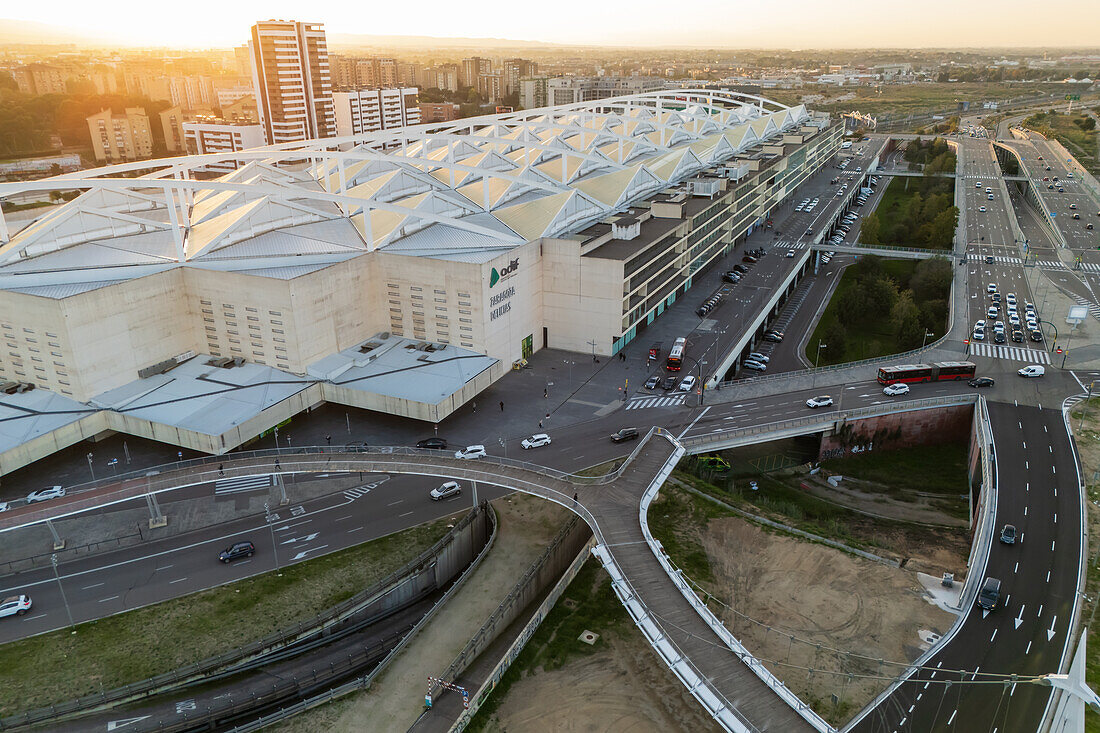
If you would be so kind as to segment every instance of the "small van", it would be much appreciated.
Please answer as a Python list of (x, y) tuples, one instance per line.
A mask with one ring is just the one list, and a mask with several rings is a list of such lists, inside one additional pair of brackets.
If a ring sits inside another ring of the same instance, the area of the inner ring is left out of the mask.
[(1035, 378), (1042, 377), (1045, 373), (1045, 367), (1042, 365), (1029, 365), (1018, 370), (1019, 375), (1026, 378)]
[(982, 609), (988, 611), (993, 611), (999, 603), (999, 599), (1001, 587), (1001, 580), (991, 577), (987, 577), (979, 593), (977, 600), (977, 605)]

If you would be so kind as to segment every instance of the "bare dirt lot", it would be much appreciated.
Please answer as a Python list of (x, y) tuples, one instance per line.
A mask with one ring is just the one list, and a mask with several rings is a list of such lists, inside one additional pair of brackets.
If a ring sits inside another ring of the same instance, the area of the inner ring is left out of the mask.
[[(848, 719), (885, 687), (885, 682), (852, 675), (895, 676), (901, 667), (877, 664), (878, 659), (908, 663), (921, 654), (919, 630), (944, 634), (956, 618), (926, 602), (915, 571), (889, 567), (798, 539), (765, 531), (747, 521), (733, 517), (711, 518), (700, 538), (711, 562), (715, 582), (707, 584), (723, 602), (736, 607), (736, 613), (725, 608), (721, 615), (728, 628), (789, 687), (835, 725)], [(832, 694), (840, 700), (834, 706)]]

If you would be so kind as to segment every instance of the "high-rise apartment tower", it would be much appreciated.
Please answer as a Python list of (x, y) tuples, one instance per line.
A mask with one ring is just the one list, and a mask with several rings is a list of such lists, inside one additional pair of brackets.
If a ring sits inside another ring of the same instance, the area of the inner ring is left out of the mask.
[(252, 27), (249, 48), (251, 59), (253, 83), (256, 93), (261, 122), (268, 143), (274, 144), (329, 137), (335, 135), (335, 123), (325, 31), (322, 24), (291, 21), (271, 20), (258, 22)]

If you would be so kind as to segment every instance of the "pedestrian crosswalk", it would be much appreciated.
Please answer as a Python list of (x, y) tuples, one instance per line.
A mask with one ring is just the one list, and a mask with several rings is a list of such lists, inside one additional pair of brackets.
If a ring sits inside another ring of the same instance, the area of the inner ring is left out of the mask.
[(1095, 318), (1100, 319), (1100, 306), (1095, 303), (1091, 302), (1080, 296), (1074, 296), (1074, 299), (1077, 304), (1088, 308), (1090, 314)]
[(1044, 269), (1061, 269), (1065, 266), (1059, 261), (1034, 260), (1032, 264)]
[(1024, 362), (1035, 364), (1051, 364), (1049, 353), (1044, 349), (1037, 349), (981, 343), (970, 343), (970, 355)]
[(1082, 262), (1077, 265), (1076, 269), (1082, 270), (1086, 272), (1095, 273), (1100, 273), (1100, 264), (1092, 263), (1088, 263)]
[(993, 258), (995, 263), (1000, 264), (1010, 264), (1017, 265), (1021, 264), (1022, 260), (1017, 257), (995, 256)]
[(273, 485), (273, 475), (254, 475), (241, 477), (222, 479), (215, 482), (215, 495), (222, 495), (264, 489), (268, 488)]
[(685, 393), (676, 395), (633, 398), (625, 407), (626, 410), (647, 408), (668, 407), (682, 405), (686, 397)]

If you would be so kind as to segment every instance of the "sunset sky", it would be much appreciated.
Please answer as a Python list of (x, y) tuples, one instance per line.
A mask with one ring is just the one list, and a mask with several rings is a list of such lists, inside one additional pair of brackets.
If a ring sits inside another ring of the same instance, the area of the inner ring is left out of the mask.
[(573, 44), (616, 45), (824, 48), (830, 47), (1061, 46), (1100, 44), (1100, 3), (1096, 0), (1054, 0), (1047, 2), (1012, 0), (990, 3), (931, 0), (921, 3), (788, 0), (781, 2), (746, 2), (742, 0), (697, 0), (693, 2), (558, 0), (546, 2), (423, 0), (417, 3), (371, 2), (331, 2), (317, 4), (283, 0), (261, 3), (195, 0), (179, 6), (122, 0), (100, 3), (66, 0), (47, 3), (9, 3), (0, 13), (6, 18), (46, 23), (132, 45), (229, 46), (245, 42), (249, 25), (257, 19), (280, 18), (324, 22), (329, 33), (489, 37)]

